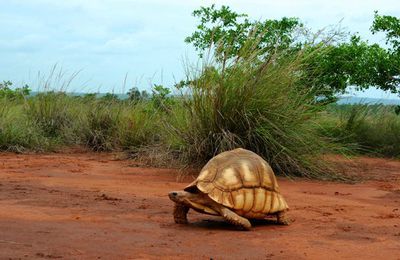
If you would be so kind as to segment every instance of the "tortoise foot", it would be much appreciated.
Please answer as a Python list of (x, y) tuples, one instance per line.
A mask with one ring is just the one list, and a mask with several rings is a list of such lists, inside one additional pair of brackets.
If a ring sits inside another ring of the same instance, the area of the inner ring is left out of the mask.
[(224, 217), (226, 221), (242, 229), (243, 230), (250, 230), (251, 228), (251, 224), (249, 220), (240, 216), (232, 211), (226, 208), (225, 208), (221, 210), (221, 214), (223, 218)]
[(187, 224), (188, 222), (187, 218), (187, 214), (190, 208), (182, 204), (180, 204), (176, 203), (174, 209), (174, 214), (173, 212), (175, 223), (180, 224)]
[(288, 217), (287, 218), (286, 211), (281, 212), (277, 213), (277, 223), (281, 225), (289, 225), (295, 220), (293, 220)]

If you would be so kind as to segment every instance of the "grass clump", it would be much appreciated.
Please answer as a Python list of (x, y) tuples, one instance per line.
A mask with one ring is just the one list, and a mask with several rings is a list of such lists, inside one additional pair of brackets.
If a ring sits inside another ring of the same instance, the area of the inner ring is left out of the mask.
[(44, 92), (32, 97), (27, 100), (25, 108), (25, 112), (30, 119), (42, 130), (45, 136), (53, 138), (59, 137), (64, 129), (71, 126), (73, 118), (70, 112), (71, 104), (71, 100), (65, 93), (61, 92), (55, 92), (52, 91), (48, 92)]
[(315, 121), (323, 107), (315, 98), (317, 94), (313, 89), (311, 83), (304, 80), (303, 70), (310, 54), (300, 52), (293, 55), (275, 55), (269, 59), (260, 62), (257, 50), (250, 50), (237, 58), (228, 65), (224, 64), (211, 66), (207, 65), (196, 75), (190, 77), (187, 85), (188, 91), (183, 105), (174, 122), (170, 124), (170, 129), (175, 135), (178, 144), (184, 151), (185, 155), (192, 162), (203, 163), (218, 153), (238, 147), (246, 148), (255, 152), (262, 156), (269, 162), (276, 173), (281, 175), (320, 178), (332, 178), (334, 175), (327, 163), (322, 158), (322, 154), (337, 151), (338, 146), (334, 146), (319, 134)]
[(28, 150), (34, 150), (38, 151), (51, 150), (54, 144), (49, 139), (45, 137), (41, 131), (30, 118), (25, 115), (23, 111), (23, 106), (8, 101), (3, 98), (0, 102), (0, 150), (3, 150), (17, 152), (22, 152)]
[(129, 150), (136, 149), (136, 148), (163, 142), (165, 141), (165, 130), (159, 126), (164, 115), (154, 108), (152, 104), (146, 101), (137, 102), (129, 103), (122, 109), (118, 129), (118, 138), (122, 149)]
[(158, 111), (153, 108), (151, 103), (147, 102), (130, 102), (126, 100), (103, 100), (94, 100), (84, 108), (84, 113), (82, 119), (83, 130), (84, 134), (83, 139), (83, 143), (90, 148), (95, 151), (128, 150), (137, 149), (135, 148), (148, 145), (155, 142), (159, 142), (163, 134), (162, 129), (156, 125), (161, 121)]
[(321, 122), (323, 134), (334, 138), (339, 142), (345, 145), (352, 145), (354, 151), (363, 154), (369, 154), (377, 156), (394, 157), (400, 158), (400, 117), (396, 112), (396, 106), (386, 106), (377, 104), (373, 105), (363, 104), (356, 104), (354, 105), (331, 105), (327, 111), (326, 115), (322, 120), (325, 122)]
[(86, 121), (87, 125), (85, 129), (85, 133), (84, 136), (85, 140), (85, 144), (92, 149), (96, 151), (108, 151), (112, 150), (116, 148), (118, 144), (117, 139), (117, 134), (118, 124), (120, 116), (120, 110), (118, 107), (111, 104), (97, 103), (92, 108), (87, 110)]

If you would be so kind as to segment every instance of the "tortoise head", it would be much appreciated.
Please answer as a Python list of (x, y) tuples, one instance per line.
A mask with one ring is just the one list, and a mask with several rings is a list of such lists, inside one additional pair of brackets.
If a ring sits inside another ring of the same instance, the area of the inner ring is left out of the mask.
[(195, 185), (189, 185), (183, 190), (179, 191), (175, 191), (169, 192), (169, 198), (173, 201), (177, 203), (190, 204), (190, 201), (198, 200), (199, 194), (200, 192)]
[(188, 204), (188, 203), (194, 195), (195, 194), (185, 191), (172, 191), (171, 193), (170, 191), (168, 195), (171, 200), (177, 203)]
[(216, 204), (205, 194), (200, 192), (182, 191), (173, 191), (168, 194), (170, 199), (174, 202), (178, 204), (181, 204), (200, 212), (203, 213), (215, 215), (218, 215), (218, 212), (212, 208), (211, 204)]

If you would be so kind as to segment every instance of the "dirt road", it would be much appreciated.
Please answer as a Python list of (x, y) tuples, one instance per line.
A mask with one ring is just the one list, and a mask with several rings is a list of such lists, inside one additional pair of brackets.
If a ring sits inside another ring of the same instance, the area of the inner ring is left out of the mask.
[(378, 180), (372, 180), (354, 185), (313, 181), (279, 179), (281, 189), (291, 208), (290, 215), (296, 221), (290, 226), (277, 226), (271, 221), (257, 223), (251, 232), (238, 231), (218, 218), (191, 212), (189, 216), (190, 225), (179, 225), (174, 223), (172, 217), (173, 205), (166, 195), (169, 191), (183, 188), (192, 178), (188, 177), (180, 182), (176, 182), (176, 170), (143, 168), (131, 161), (115, 159), (115, 155), (109, 154), (79, 153), (40, 155), (19, 155), (8, 153), (0, 153), (0, 259), (215, 259), (400, 259), (400, 161), (364, 158), (357, 160), (358, 166), (353, 168), (361, 175), (378, 176)]

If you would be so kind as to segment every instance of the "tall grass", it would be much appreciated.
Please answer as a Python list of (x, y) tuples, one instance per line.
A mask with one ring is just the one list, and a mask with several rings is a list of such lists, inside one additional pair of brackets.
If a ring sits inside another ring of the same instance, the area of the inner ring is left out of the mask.
[(71, 101), (69, 97), (65, 94), (61, 92), (43, 92), (45, 93), (40, 93), (36, 96), (27, 100), (25, 108), (25, 112), (29, 118), (31, 118), (38, 127), (40, 127), (47, 137), (56, 137), (61, 135), (63, 129), (70, 127), (73, 123), (73, 118), (70, 112), (71, 105)]
[(163, 143), (165, 144), (166, 132), (160, 125), (165, 115), (153, 107), (152, 103), (144, 101), (139, 102), (129, 103), (129, 106), (124, 106), (121, 112), (120, 120), (118, 126), (118, 136), (120, 147), (126, 150), (131, 150), (139, 147)]
[(12, 102), (5, 99), (0, 99), (0, 150), (12, 151), (17, 152), (22, 152), (28, 150), (32, 150), (43, 151), (52, 149), (53, 143), (43, 135), (40, 128), (36, 126), (34, 122), (27, 116), (24, 113), (23, 105)]
[(133, 102), (113, 100), (113, 101), (94, 100), (85, 108), (86, 112), (83, 117), (82, 121), (84, 136), (83, 135), (85, 145), (96, 151), (107, 151), (119, 149), (128, 150), (154, 143), (158, 141), (158, 136), (163, 133), (157, 125), (160, 120), (157, 111), (153, 109), (150, 103), (140, 102)]
[(177, 120), (171, 123), (169, 128), (176, 137), (187, 158), (192, 162), (203, 163), (220, 152), (239, 147), (247, 148), (261, 155), (269, 162), (276, 173), (289, 176), (299, 176), (325, 178), (332, 178), (333, 172), (320, 155), (340, 150), (338, 146), (333, 145), (318, 133), (316, 121), (323, 106), (315, 101), (316, 94), (313, 90), (311, 82), (304, 80), (302, 72), (309, 57), (313, 53), (299, 53), (295, 55), (283, 56), (276, 55), (265, 61), (260, 61), (257, 51), (251, 49), (228, 65), (224, 64), (205, 65), (200, 72), (194, 75), (189, 75), (189, 81), (188, 89), (184, 104), (176, 116)]
[(86, 119), (83, 123), (87, 125), (84, 129), (84, 140), (85, 144), (91, 148), (96, 151), (107, 151), (111, 150), (116, 149), (118, 144), (117, 135), (118, 124), (120, 117), (120, 110), (119, 106), (116, 106), (111, 103), (93, 102), (91, 109), (87, 109)]
[(24, 100), (16, 100), (0, 99), (0, 150), (30, 150), (41, 151), (69, 145), (83, 145), (95, 151), (108, 151), (122, 149), (132, 149), (136, 147), (145, 146), (150, 143), (159, 141), (162, 134), (157, 126), (158, 118), (158, 111), (154, 109), (151, 103), (139, 102), (130, 102), (126, 100), (95, 98), (90, 98), (71, 96), (62, 92), (48, 91), (29, 97)]
[(400, 157), (400, 116), (395, 113), (395, 107), (380, 105), (357, 104), (355, 105), (331, 105), (326, 114), (320, 121), (322, 134), (335, 138), (339, 142), (343, 144), (352, 146), (352, 150), (361, 154), (371, 154), (375, 156)]

